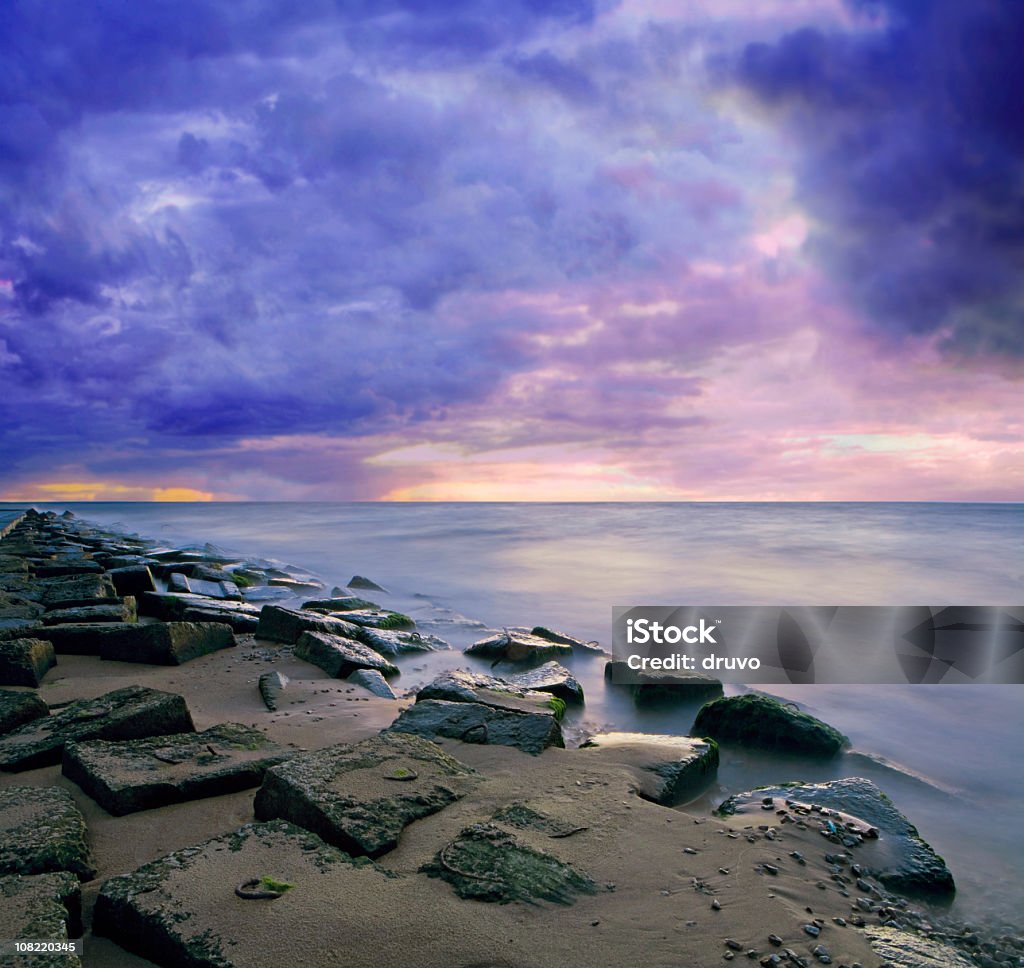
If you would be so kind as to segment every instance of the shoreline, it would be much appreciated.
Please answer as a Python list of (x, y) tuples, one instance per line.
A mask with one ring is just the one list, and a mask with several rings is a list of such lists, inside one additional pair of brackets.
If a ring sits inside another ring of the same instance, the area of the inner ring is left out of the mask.
[[(768, 838), (761, 822), (692, 815), (639, 798), (635, 766), (595, 751), (549, 749), (534, 757), (509, 748), (440, 738), (436, 744), (481, 775), (479, 790), (404, 830), (399, 845), (378, 860), (402, 885), (351, 902), (355, 912), (344, 924), (347, 936), (362, 938), (363, 953), (321, 963), (580, 965), (580, 951), (600, 938), (599, 964), (718, 965), (731, 951), (723, 939), (736, 939), (760, 961), (788, 950), (816, 964), (815, 946), (827, 943), (829, 964), (901, 964), (874, 953), (868, 931), (850, 926), (851, 900), (823, 882), (834, 884), (817, 829), (789, 829)], [(199, 731), (228, 720), (253, 726), (281, 745), (307, 750), (370, 739), (412, 702), (378, 698), (295, 657), (288, 648), (241, 633), (234, 647), (216, 651), (179, 666), (144, 665), (81, 655), (61, 656), (38, 690), (52, 706), (102, 695), (120, 686), (141, 684), (184, 696)], [(603, 889), (564, 908), (544, 903), (497, 905), (456, 898), (445, 882), (423, 876), (421, 867), (468, 824), (486, 822), (499, 807), (526, 801), (552, 815), (586, 819), (587, 834), (538, 844), (587, 873)], [(20, 785), (66, 788), (85, 815), (99, 875), (82, 886), (87, 925), (97, 893), (108, 878), (252, 822), (253, 789), (112, 818), (53, 766), (20, 773), (0, 773), (0, 790)], [(937, 925), (932, 912), (898, 900), (874, 884), (881, 920), (909, 928), (915, 919)], [(121, 967), (146, 963), (87, 931), (86, 963)], [(256, 686), (258, 673), (274, 669), (290, 677), (285, 702), (276, 713), (266, 710)], [(294, 916), (294, 939), (311, 914), (330, 920), (322, 898), (307, 898), (308, 908)], [(983, 966), (991, 952), (963, 940), (957, 955)], [(823, 921), (815, 941), (803, 927), (813, 915)], [(218, 926), (227, 934), (246, 933), (229, 919)], [(807, 865), (793, 865), (788, 859), (793, 851), (806, 856)], [(367, 909), (369, 899), (386, 910)], [(239, 959), (238, 964), (274, 963)]]

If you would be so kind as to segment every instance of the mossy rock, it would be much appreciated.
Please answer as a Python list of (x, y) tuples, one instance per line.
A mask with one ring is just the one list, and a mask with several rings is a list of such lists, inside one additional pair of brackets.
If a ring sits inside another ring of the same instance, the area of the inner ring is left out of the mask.
[(820, 757), (833, 757), (849, 744), (848, 738), (831, 726), (816, 718), (776, 699), (760, 694), (749, 694), (740, 696), (721, 698), (705, 704), (698, 712), (690, 735), (712, 737), (720, 742), (731, 743), (767, 750)]
[(83, 881), (91, 879), (95, 874), (88, 845), (85, 820), (67, 791), (54, 787), (8, 787), (0, 791), (0, 874), (35, 874), (69, 871)]
[(513, 835), (492, 824), (474, 824), (463, 831), (436, 854), (434, 860), (420, 869), (430, 876), (440, 878), (450, 883), (459, 897), (495, 903), (547, 901), (565, 905), (572, 904), (578, 895), (597, 894), (597, 886), (590, 877), (548, 853), (539, 851), (521, 842)]

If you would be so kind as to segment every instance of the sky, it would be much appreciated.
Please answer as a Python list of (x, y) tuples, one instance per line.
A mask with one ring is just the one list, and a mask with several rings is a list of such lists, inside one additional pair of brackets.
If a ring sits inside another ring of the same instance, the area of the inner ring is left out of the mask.
[(6, 0), (0, 49), (0, 500), (1024, 500), (1024, 58), (1024, 4), (987, 0), (151, 0)]

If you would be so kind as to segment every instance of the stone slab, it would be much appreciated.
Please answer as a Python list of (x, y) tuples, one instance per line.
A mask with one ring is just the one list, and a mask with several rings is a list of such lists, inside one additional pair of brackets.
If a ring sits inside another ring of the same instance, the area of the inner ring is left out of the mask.
[(51, 872), (68, 871), (83, 881), (92, 879), (95, 875), (87, 840), (86, 822), (67, 790), (55, 787), (8, 787), (0, 790), (0, 874), (39, 874)]
[(137, 623), (137, 611), (135, 598), (130, 596), (108, 605), (97, 605), (53, 610), (45, 612), (41, 617), (43, 625), (54, 625), (74, 623)]
[(104, 694), (95, 699), (75, 701), (60, 709), (52, 710), (50, 716), (32, 721), (0, 738), (0, 770), (21, 771), (60, 762), (63, 748), (67, 742), (97, 739), (120, 740), (195, 731), (184, 697), (179, 695), (140, 686), (130, 686)]
[(453, 702), (429, 699), (409, 706), (387, 730), (410, 733), (430, 739), (441, 737), (455, 739), (469, 743), (510, 746), (535, 756), (550, 746), (565, 747), (559, 724), (553, 712), (525, 712), (487, 706), (479, 703)]
[(7, 639), (0, 641), (0, 685), (38, 687), (49, 669), (57, 665), (53, 645), (44, 639), (32, 637)]
[[(69, 872), (54, 872), (35, 875), (11, 875), (0, 877), (0, 939), (33, 940), (55, 942), (64, 941), (81, 934), (81, 889), (79, 880)], [(11, 968), (80, 968), (81, 962), (76, 954), (57, 952), (40, 952), (16, 956), (3, 963)]]
[(57, 578), (43, 583), (41, 602), (49, 609), (75, 607), (100, 603), (104, 600), (116, 597), (114, 586), (110, 578), (105, 575), (90, 575), (81, 577), (75, 576), (64, 579)]
[(307, 631), (302, 634), (295, 646), (294, 657), (314, 664), (333, 677), (345, 678), (358, 669), (375, 669), (385, 675), (398, 675), (398, 667), (375, 651), (355, 640), (321, 632)]
[(355, 855), (378, 857), (397, 846), (402, 829), (414, 821), (433, 814), (460, 799), (476, 786), (477, 774), (430, 742), (419, 737), (394, 733), (383, 733), (354, 745), (339, 745), (301, 755), (268, 771), (253, 805), (258, 820), (285, 819), (317, 834), (323, 840)]
[(359, 638), (359, 627), (338, 618), (298, 609), (292, 609), (270, 604), (262, 607), (256, 637), (295, 645), (304, 632), (319, 632), (354, 639)]
[(124, 741), (97, 740), (65, 744), (61, 771), (107, 811), (116, 816), (176, 803), (234, 792), (260, 785), (268, 768), (285, 761), (295, 753), (271, 742), (260, 730), (228, 722), (203, 731)]

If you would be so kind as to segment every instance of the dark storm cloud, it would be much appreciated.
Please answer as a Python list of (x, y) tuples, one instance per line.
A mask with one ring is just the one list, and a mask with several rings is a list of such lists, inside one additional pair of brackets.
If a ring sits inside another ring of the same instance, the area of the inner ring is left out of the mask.
[(810, 250), (840, 283), (845, 293), (882, 326), (894, 333), (947, 331), (946, 348), (969, 354), (1024, 354), (1024, 112), (1019, 107), (1024, 84), (1024, 5), (986, 0), (969, 4), (950, 0), (850, 0), (851, 11), (862, 19), (848, 32), (801, 29), (772, 44), (750, 43), (726, 72), (796, 133), (805, 152), (798, 195), (821, 224), (808, 241)]

